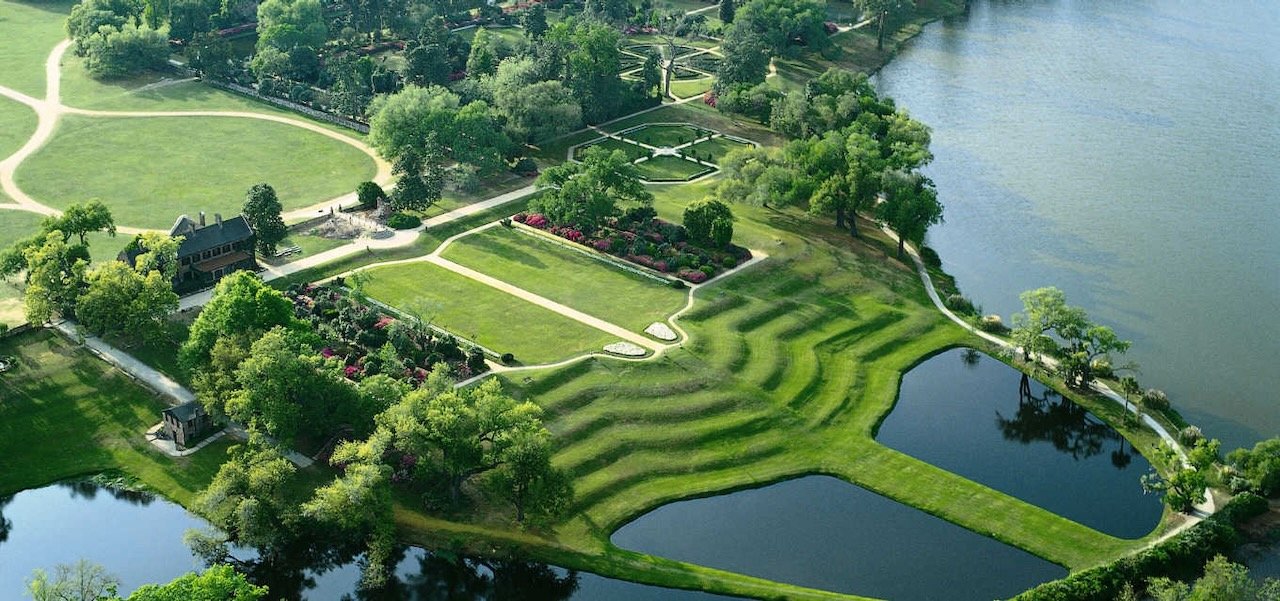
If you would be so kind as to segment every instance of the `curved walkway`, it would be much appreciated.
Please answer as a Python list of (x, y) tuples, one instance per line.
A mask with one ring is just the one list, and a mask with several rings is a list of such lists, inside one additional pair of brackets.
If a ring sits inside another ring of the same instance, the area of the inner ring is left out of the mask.
[[(374, 161), (376, 173), (372, 180), (384, 186), (389, 185), (392, 179), (391, 166), (363, 141), (309, 121), (275, 114), (246, 111), (218, 110), (162, 111), (112, 111), (81, 109), (66, 106), (61, 103), (61, 60), (72, 43), (66, 39), (53, 49), (46, 61), (46, 90), (44, 99), (38, 99), (0, 85), (0, 95), (29, 106), (37, 113), (38, 121), (36, 130), (20, 149), (0, 162), (0, 187), (16, 204), (14, 208), (45, 215), (59, 215), (60, 211), (41, 203), (20, 189), (15, 180), (16, 171), (21, 164), (32, 156), (50, 140), (62, 116), (68, 114), (102, 118), (136, 118), (219, 117), (263, 120), (293, 126), (319, 134), (352, 146)], [(309, 206), (286, 212), (283, 217), (287, 220), (309, 217), (320, 211), (355, 200), (355, 191)], [(121, 233), (136, 234), (147, 230), (125, 226), (117, 228)]]

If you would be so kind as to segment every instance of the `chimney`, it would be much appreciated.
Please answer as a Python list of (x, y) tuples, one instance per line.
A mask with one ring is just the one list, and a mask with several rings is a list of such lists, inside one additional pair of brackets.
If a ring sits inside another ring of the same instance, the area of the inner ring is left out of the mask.
[(220, 229), (222, 226), (222, 218), (219, 212), (214, 214), (216, 224)]
[(202, 228), (206, 225), (206, 219), (204, 211), (200, 211), (199, 214), (199, 224)]

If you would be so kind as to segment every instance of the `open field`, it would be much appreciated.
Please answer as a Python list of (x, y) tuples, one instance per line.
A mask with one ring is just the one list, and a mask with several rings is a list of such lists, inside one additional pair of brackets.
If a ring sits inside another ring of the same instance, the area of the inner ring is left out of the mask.
[(416, 262), (370, 269), (363, 291), (371, 297), (401, 310), (415, 314), (436, 325), (500, 353), (512, 353), (519, 362), (529, 364), (554, 362), (587, 352), (597, 351), (615, 339), (605, 333), (429, 263)]
[(646, 161), (635, 163), (641, 177), (649, 181), (685, 181), (706, 172), (710, 172), (712, 168), (679, 157), (663, 155), (654, 157)]
[(374, 176), (374, 161), (350, 145), (296, 127), (259, 120), (213, 117), (174, 117), (139, 119), (105, 119), (67, 116), (52, 141), (18, 169), (17, 180), (22, 189), (40, 201), (58, 209), (96, 196), (110, 207), (118, 224), (159, 229), (170, 227), (179, 214), (214, 213), (237, 215), (249, 187), (263, 181), (274, 186), (286, 210), (318, 203), (354, 190), (357, 184)]
[(0, 496), (64, 479), (106, 471), (122, 471), (169, 498), (184, 503), (208, 483), (222, 461), (229, 442), (219, 441), (188, 458), (170, 458), (154, 449), (142, 438), (145, 429), (159, 422), (164, 403), (97, 358), (48, 331), (39, 330), (0, 341), (0, 354), (18, 357), (19, 368), (0, 376)]
[(302, 251), (282, 257), (266, 257), (259, 255), (260, 262), (272, 265), (282, 265), (350, 243), (352, 241), (327, 238), (309, 234), (305, 232), (291, 232), (288, 236), (277, 244), (277, 250), (281, 250), (295, 246), (299, 247)]
[(596, 317), (638, 332), (654, 322), (664, 320), (685, 305), (686, 291), (674, 289), (664, 283), (628, 272), (534, 234), (503, 227), (495, 227), (457, 240), (446, 249), (443, 257)]
[(6, 98), (0, 98), (0, 160), (4, 159), (19, 149), (36, 129), (37, 119), (36, 113), (26, 106)]
[(43, 98), (45, 90), (45, 59), (52, 48), (65, 38), (64, 21), (73, 3), (64, 1), (42, 2), (16, 2), (12, 0), (0, 0), (0, 84), (36, 98)]

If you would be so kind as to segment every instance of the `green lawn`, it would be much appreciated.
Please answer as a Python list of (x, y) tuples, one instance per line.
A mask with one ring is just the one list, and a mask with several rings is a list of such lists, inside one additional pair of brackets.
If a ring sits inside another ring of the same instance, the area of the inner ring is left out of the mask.
[(280, 265), (288, 263), (335, 248), (353, 242), (349, 240), (345, 240), (326, 238), (304, 232), (293, 232), (277, 244), (277, 249), (280, 250), (294, 246), (301, 248), (301, 252), (277, 258), (260, 256), (258, 260), (273, 265)]
[(691, 146), (684, 151), (688, 153), (694, 153), (700, 158), (706, 160), (708, 153), (711, 157), (711, 162), (719, 163), (719, 160), (730, 151), (747, 147), (750, 145), (723, 137), (718, 137)]
[(443, 257), (565, 305), (639, 333), (651, 323), (664, 320), (685, 305), (687, 293), (655, 280), (631, 273), (536, 235), (511, 228), (495, 227), (457, 240), (446, 249)]
[(187, 373), (180, 367), (178, 359), (178, 349), (188, 337), (189, 325), (180, 315), (174, 315), (164, 324), (162, 333), (155, 339), (144, 341), (125, 340), (118, 337), (110, 337), (106, 340), (113, 345), (129, 353), (146, 365), (153, 368), (181, 384), (190, 387), (191, 383)]
[(648, 125), (642, 129), (622, 133), (624, 137), (657, 147), (672, 147), (689, 142), (697, 137), (706, 134), (693, 127), (684, 125)]
[(672, 82), (671, 89), (671, 93), (678, 98), (686, 98), (691, 96), (700, 95), (711, 89), (715, 81), (714, 76), (690, 80), (677, 80)]
[(711, 170), (710, 168), (694, 162), (677, 157), (664, 155), (654, 157), (648, 160), (636, 164), (642, 178), (651, 181), (685, 181)]
[(253, 119), (210, 117), (174, 117), (139, 119), (108, 119), (66, 116), (52, 142), (18, 168), (18, 183), (33, 197), (56, 208), (98, 197), (112, 209), (117, 224), (167, 230), (179, 214), (213, 213), (238, 214), (248, 187), (263, 182), (273, 185), (286, 209), (314, 204), (354, 190), (357, 184), (375, 175), (374, 161), (352, 146), (297, 127)]
[(224, 457), (228, 442), (220, 441), (186, 458), (171, 458), (152, 448), (143, 438), (143, 431), (159, 422), (164, 403), (100, 360), (49, 331), (39, 330), (0, 341), (0, 354), (18, 357), (19, 368), (0, 375), (0, 496), (70, 478), (105, 471), (120, 471), (138, 479), (142, 484), (174, 500), (185, 503), (211, 479)]
[(616, 341), (610, 335), (429, 263), (416, 262), (370, 269), (364, 290), (371, 297), (399, 309), (415, 313), (436, 325), (500, 353), (512, 353), (521, 364), (537, 364), (558, 361), (587, 352), (600, 351), (604, 345)]
[(626, 154), (628, 159), (632, 161), (650, 155), (650, 150), (640, 146), (613, 138), (606, 138), (601, 140), (575, 149), (575, 159), (581, 160), (582, 157), (589, 148), (602, 148), (608, 151), (620, 150)]
[(65, 37), (64, 22), (72, 3), (58, 0), (48, 2), (0, 0), (0, 84), (36, 98), (43, 98), (45, 90), (45, 61), (51, 50)]
[(36, 113), (26, 106), (7, 98), (0, 98), (0, 161), (17, 151), (27, 140), (35, 130), (37, 125)]

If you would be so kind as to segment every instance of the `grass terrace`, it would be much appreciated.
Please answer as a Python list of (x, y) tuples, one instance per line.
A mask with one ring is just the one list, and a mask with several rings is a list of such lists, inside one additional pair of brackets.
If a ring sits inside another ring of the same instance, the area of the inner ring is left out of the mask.
[(107, 471), (123, 472), (165, 496), (185, 504), (208, 483), (223, 460), (229, 442), (221, 440), (186, 458), (171, 458), (152, 448), (141, 435), (147, 428), (159, 422), (164, 403), (101, 360), (47, 330), (37, 330), (0, 341), (0, 355), (17, 357), (19, 365), (15, 370), (0, 375), (0, 496), (62, 480)]
[(680, 182), (689, 180), (712, 171), (712, 168), (679, 157), (664, 155), (655, 157), (635, 164), (642, 178), (651, 182)]
[[(322, 202), (354, 190), (358, 183), (369, 179), (376, 173), (373, 160), (355, 147), (295, 126), (253, 119), (213, 117), (173, 117), (138, 119), (108, 119), (66, 116), (51, 142), (17, 169), (18, 184), (33, 197), (58, 209), (96, 196), (111, 208), (117, 224), (166, 230), (180, 213), (195, 214), (200, 211), (233, 215), (239, 212), (246, 191), (254, 184), (266, 182), (274, 186), (286, 210)], [(76, 177), (66, 177), (70, 173), (81, 173), (88, 165), (92, 169)]]
[(589, 250), (569, 242), (551, 240), (538, 233), (498, 226), (461, 238), (449, 246), (442, 255), (446, 258), (544, 297), (637, 332), (654, 322), (663, 321), (686, 304), (687, 291), (672, 288), (664, 282), (629, 272), (593, 256)]
[(499, 353), (511, 353), (522, 364), (538, 364), (559, 361), (584, 353), (598, 351), (616, 339), (608, 334), (425, 261), (371, 268), (363, 291), (372, 298), (403, 311), (418, 315), (436, 325)]

